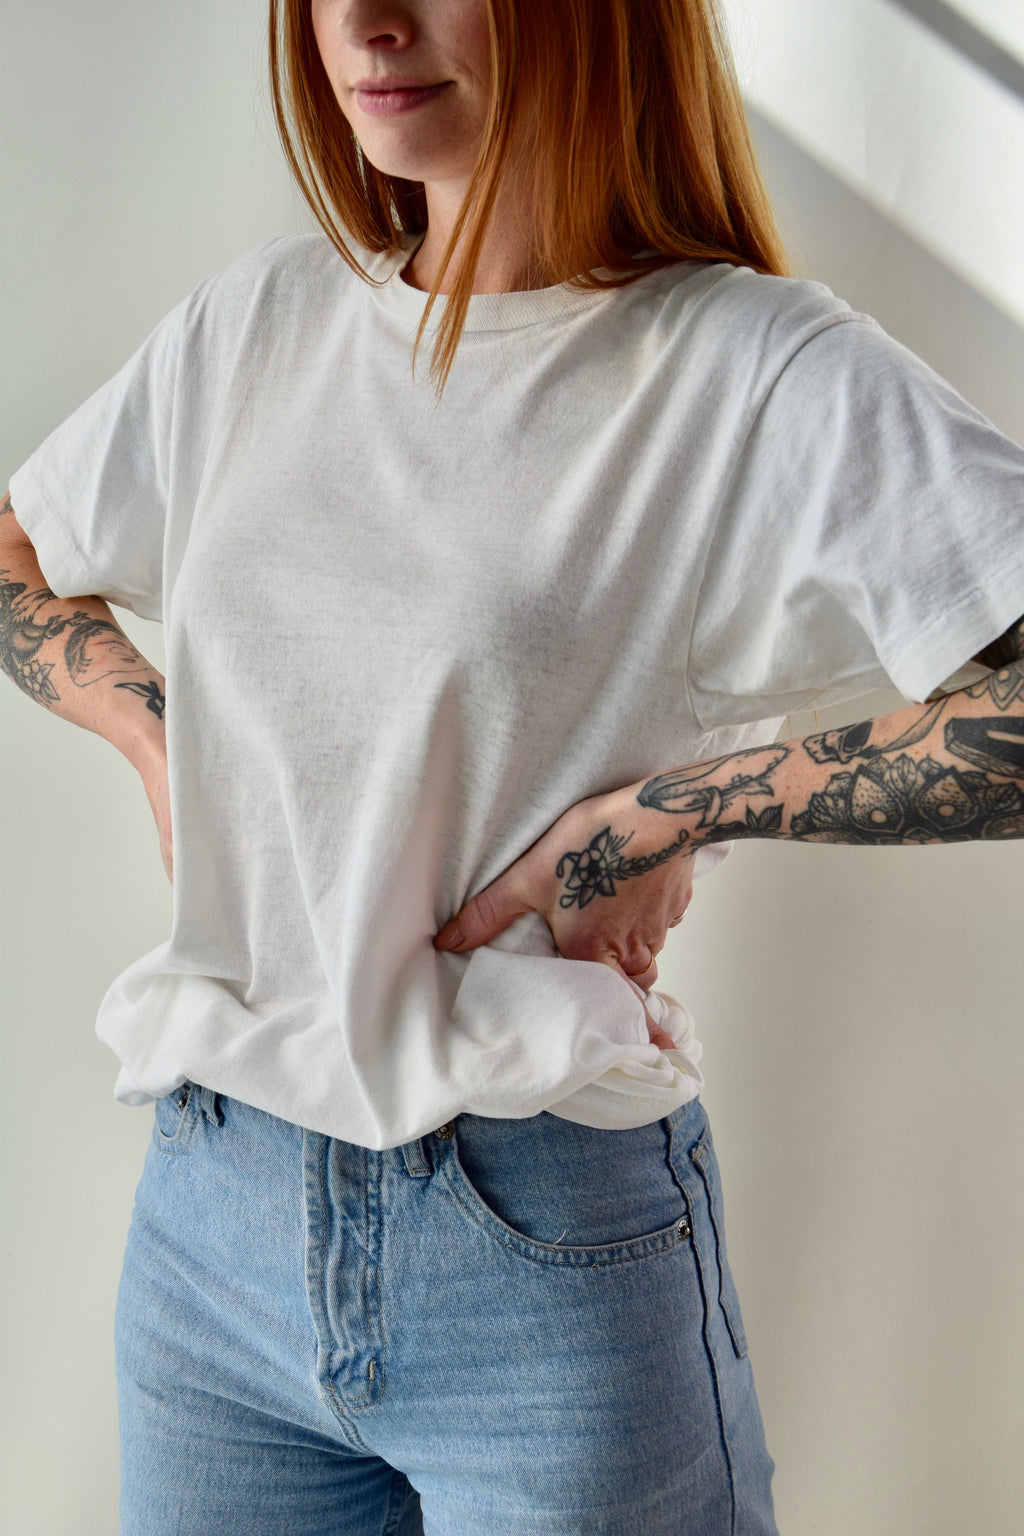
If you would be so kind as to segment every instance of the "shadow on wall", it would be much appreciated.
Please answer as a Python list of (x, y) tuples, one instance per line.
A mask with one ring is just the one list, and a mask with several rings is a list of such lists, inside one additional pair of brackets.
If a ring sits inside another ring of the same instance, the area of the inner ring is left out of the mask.
[(1024, 100), (1024, 63), (1001, 46), (998, 42), (945, 0), (889, 0), (889, 3), (906, 12), (929, 28), (964, 57), (1013, 94)]
[(756, 112), (748, 111), (763, 169), (796, 272), (824, 282), (851, 305), (872, 315), (887, 331), (928, 362), (1009, 436), (1024, 444), (1024, 328), (978, 292)]

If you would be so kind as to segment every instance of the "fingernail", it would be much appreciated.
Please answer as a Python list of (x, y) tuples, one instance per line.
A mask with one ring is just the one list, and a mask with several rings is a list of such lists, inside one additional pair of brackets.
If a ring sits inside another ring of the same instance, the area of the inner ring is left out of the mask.
[(462, 933), (457, 925), (447, 925), (439, 934), (436, 943), (436, 947), (443, 950), (450, 950), (456, 948), (464, 942)]

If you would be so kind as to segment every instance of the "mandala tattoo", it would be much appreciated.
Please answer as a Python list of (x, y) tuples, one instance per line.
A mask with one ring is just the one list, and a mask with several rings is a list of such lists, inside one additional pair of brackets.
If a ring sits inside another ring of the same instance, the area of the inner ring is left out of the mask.
[(564, 879), (566, 888), (559, 901), (562, 908), (585, 907), (597, 895), (615, 897), (617, 884), (649, 872), (672, 859), (689, 842), (689, 833), (683, 830), (672, 843), (652, 854), (632, 859), (622, 859), (621, 852), (633, 836), (632, 832), (624, 836), (613, 834), (610, 827), (606, 827), (594, 837), (585, 850), (566, 852), (559, 861), (555, 871), (559, 879)]
[[(872, 740), (879, 722), (870, 720), (808, 737), (801, 743), (749, 749), (648, 779), (636, 798), (643, 807), (692, 818), (691, 828), (663, 848), (643, 858), (625, 858), (623, 851), (634, 834), (617, 835), (607, 826), (583, 850), (564, 853), (555, 873), (564, 881), (561, 907), (586, 906), (597, 895), (615, 897), (618, 884), (652, 870), (686, 849), (735, 838), (779, 836), (783, 825), (785, 794), (774, 781), (778, 768), (797, 750), (820, 764), (834, 763), (851, 771), (834, 773), (823, 790), (811, 794), (805, 809), (792, 808), (787, 835), (796, 840), (883, 846), (916, 843), (925, 844), (1024, 837), (1024, 620), (1019, 621), (975, 659), (995, 669), (979, 684), (931, 702), (897, 739)], [(936, 732), (943, 721), (945, 753), (971, 768), (925, 756), (918, 760), (907, 751)], [(997, 713), (981, 716), (957, 713), (957, 699), (985, 700)], [(735, 800), (745, 800), (744, 820), (729, 820), (726, 813)], [(750, 802), (756, 796), (776, 801), (757, 811)]]
[(967, 690), (968, 696), (975, 699), (987, 698), (1001, 711), (1006, 711), (1020, 698), (1024, 695), (1024, 666), (1012, 665), (994, 672), (988, 677)]
[(1016, 783), (993, 783), (984, 772), (965, 772), (941, 765), (929, 756), (918, 762), (904, 753), (892, 761), (880, 756), (858, 767), (855, 772), (834, 775), (824, 791), (811, 795), (807, 810), (792, 817), (791, 831), (794, 839), (881, 846), (912, 842), (925, 843), (1018, 837), (1024, 835), (1024, 793)]
[(999, 711), (1005, 711), (1024, 695), (1024, 618), (1020, 618), (995, 641), (978, 654), (975, 660), (992, 669), (989, 676), (966, 690), (968, 696), (975, 699), (987, 698)]

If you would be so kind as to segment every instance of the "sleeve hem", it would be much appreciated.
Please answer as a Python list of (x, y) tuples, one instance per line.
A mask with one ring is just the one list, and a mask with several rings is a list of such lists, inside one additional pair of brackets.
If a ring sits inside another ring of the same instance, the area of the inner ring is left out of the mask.
[(911, 701), (923, 702), (982, 649), (1005, 632), (1024, 612), (1024, 562), (1023, 558), (1005, 566), (996, 579), (968, 591), (954, 608), (937, 617), (914, 637), (914, 641), (887, 669), (896, 687)]
[(41, 570), (51, 591), (59, 598), (97, 596), (109, 603), (128, 609), (143, 618), (160, 622), (162, 618), (160, 607), (141, 595), (103, 589), (87, 571), (79, 551), (69, 537), (59, 517), (33, 471), (31, 458), (9, 478), (9, 491), (16, 518), (31, 542)]

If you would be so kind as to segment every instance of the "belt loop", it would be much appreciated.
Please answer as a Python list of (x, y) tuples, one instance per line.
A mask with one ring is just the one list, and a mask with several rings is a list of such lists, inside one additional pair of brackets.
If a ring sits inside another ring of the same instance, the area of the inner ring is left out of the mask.
[(406, 1169), (409, 1174), (416, 1177), (429, 1175), (431, 1171), (423, 1138), (422, 1137), (403, 1145), (402, 1149)]
[(221, 1096), (214, 1090), (201, 1086), (199, 1100), (199, 1106), (202, 1113), (209, 1122), (219, 1127), (223, 1125), (223, 1111), (219, 1101)]

